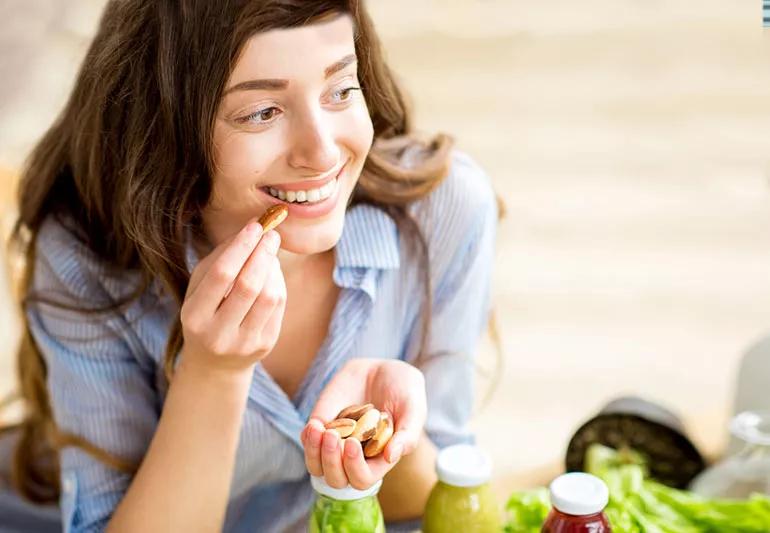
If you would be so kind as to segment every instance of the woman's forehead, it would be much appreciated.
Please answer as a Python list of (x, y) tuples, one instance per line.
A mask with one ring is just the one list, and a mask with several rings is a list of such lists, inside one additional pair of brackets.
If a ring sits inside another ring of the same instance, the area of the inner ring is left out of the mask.
[(350, 15), (341, 15), (334, 18), (295, 28), (275, 29), (255, 34), (247, 41), (230, 77), (229, 88), (249, 80), (259, 79), (286, 80), (290, 83), (292, 79), (312, 81), (317, 78), (321, 81), (329, 75), (329, 70), (339, 66), (339, 62), (345, 59), (350, 63), (350, 55), (355, 56), (353, 24)]

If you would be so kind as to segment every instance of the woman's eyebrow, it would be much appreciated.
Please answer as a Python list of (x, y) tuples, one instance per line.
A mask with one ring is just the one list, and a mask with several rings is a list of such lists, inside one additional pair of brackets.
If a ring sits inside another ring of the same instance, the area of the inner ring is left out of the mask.
[[(288, 86), (290, 81), (283, 79), (257, 79), (253, 80), (248, 80), (237, 84), (229, 88), (225, 91), (223, 96), (235, 91), (254, 90), (285, 90)], [(351, 64), (357, 62), (357, 58), (355, 54), (349, 54), (326, 68), (325, 71), (325, 79), (327, 79), (337, 72), (345, 68)]]

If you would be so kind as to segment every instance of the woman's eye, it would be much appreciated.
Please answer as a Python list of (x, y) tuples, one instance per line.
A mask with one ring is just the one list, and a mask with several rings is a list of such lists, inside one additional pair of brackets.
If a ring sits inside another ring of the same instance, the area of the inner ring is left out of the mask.
[[(242, 124), (259, 125), (269, 124), (281, 111), (276, 107), (269, 107), (264, 109), (258, 110), (250, 114), (237, 119), (237, 122)], [(334, 92), (333, 95), (335, 102), (340, 104), (348, 102), (352, 99), (351, 95), (353, 91), (361, 91), (360, 87), (349, 87)]]
[(242, 123), (248, 123), (260, 125), (270, 122), (279, 112), (278, 108), (274, 107), (270, 107), (264, 109), (255, 111), (255, 112), (243, 117), (237, 120)]
[(358, 87), (350, 87), (343, 89), (333, 92), (333, 96), (337, 98), (336, 102), (343, 103), (351, 99), (350, 97), (352, 92), (361, 89)]

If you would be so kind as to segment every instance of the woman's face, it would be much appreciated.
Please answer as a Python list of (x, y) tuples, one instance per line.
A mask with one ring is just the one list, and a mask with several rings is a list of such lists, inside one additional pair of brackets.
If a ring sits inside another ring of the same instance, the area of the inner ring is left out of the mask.
[(214, 131), (214, 169), (212, 198), (203, 215), (207, 234), (214, 245), (234, 234), (251, 219), (260, 215), (272, 204), (287, 203), (290, 217), (278, 228), (284, 250), (301, 254), (315, 254), (331, 249), (340, 238), (347, 203), (360, 174), (373, 140), (373, 126), (358, 82), (352, 19), (345, 14), (303, 27), (273, 30), (255, 35), (247, 43), (228, 81), (219, 108)]

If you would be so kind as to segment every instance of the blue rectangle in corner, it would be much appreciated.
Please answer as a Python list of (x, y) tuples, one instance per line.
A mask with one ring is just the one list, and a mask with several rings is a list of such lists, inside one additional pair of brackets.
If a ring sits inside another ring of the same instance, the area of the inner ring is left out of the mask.
[(763, 0), (763, 9), (762, 13), (763, 17), (763, 26), (766, 27), (770, 27), (770, 0)]

